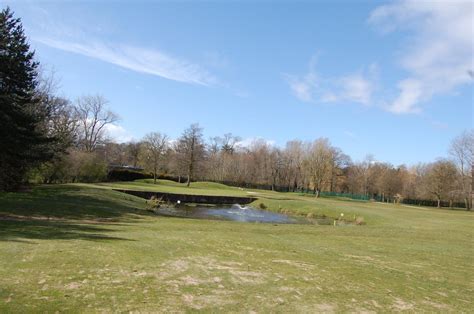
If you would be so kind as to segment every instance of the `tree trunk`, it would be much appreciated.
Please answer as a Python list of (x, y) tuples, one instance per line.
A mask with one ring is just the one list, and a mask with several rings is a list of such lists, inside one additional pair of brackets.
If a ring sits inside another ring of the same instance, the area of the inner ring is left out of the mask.
[(440, 203), (441, 201), (438, 197), (437, 202), (437, 208), (440, 208), (441, 207)]
[(157, 170), (155, 166), (154, 171), (154, 184), (156, 184), (157, 174)]
[(186, 184), (188, 188), (190, 186), (190, 182), (191, 178), (190, 179), (190, 174), (188, 174), (187, 179), (187, 184)]

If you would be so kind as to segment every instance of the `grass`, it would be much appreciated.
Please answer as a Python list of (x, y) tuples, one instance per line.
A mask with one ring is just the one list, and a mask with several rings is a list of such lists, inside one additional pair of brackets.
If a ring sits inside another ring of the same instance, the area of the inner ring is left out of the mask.
[[(168, 180), (157, 180), (157, 184), (153, 184), (153, 179), (146, 179), (130, 182), (122, 182), (102, 183), (94, 184), (94, 187), (106, 189), (126, 189), (144, 191), (156, 191), (180, 194), (184, 193), (194, 195), (206, 195), (229, 196), (248, 196), (248, 193), (236, 187), (232, 187), (217, 183), (209, 182), (193, 182), (189, 188), (187, 187), (185, 183), (179, 183)], [(89, 185), (78, 184), (81, 186), (91, 186)]]
[[(155, 187), (144, 181), (116, 184), (41, 186), (28, 193), (14, 193), (0, 194), (0, 312), (69, 312), (140, 311), (185, 312), (189, 311), (276, 312), (416, 311), (443, 312), (471, 312), (473, 307), (474, 275), (472, 264), (474, 257), (474, 216), (471, 212), (324, 198), (318, 199), (297, 194), (238, 189), (210, 183), (196, 183), (188, 190), (177, 184), (162, 181)], [(341, 214), (363, 217), (367, 224), (362, 226), (273, 225), (158, 217), (146, 213), (144, 200), (110, 190), (116, 186), (213, 195), (255, 195), (271, 210), (303, 215), (310, 213), (335, 217)]]

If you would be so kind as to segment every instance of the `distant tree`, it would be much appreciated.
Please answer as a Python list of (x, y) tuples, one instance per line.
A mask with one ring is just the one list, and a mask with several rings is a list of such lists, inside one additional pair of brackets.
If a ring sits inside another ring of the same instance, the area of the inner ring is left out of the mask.
[(274, 148), (270, 151), (269, 157), (270, 161), (271, 177), (271, 187), (272, 191), (274, 191), (281, 177), (282, 172), (284, 168), (285, 164), (285, 162), (284, 157), (280, 149)]
[(202, 128), (197, 124), (192, 124), (189, 128), (184, 131), (182, 135), (179, 139), (176, 145), (175, 149), (181, 165), (186, 172), (187, 178), (187, 186), (190, 186), (190, 183), (194, 176), (196, 170), (200, 162), (204, 159), (205, 153), (205, 144), (203, 139)]
[(465, 203), (466, 209), (469, 210), (472, 208), (473, 196), (473, 192), (474, 156), (474, 130), (470, 130), (464, 132), (453, 140), (449, 152), (457, 167), (460, 176), (459, 179), (459, 188)]
[(117, 115), (111, 111), (107, 109), (107, 100), (103, 97), (99, 95), (90, 95), (88, 96), (83, 96), (77, 99), (75, 106), (75, 113), (77, 117), (79, 126), (78, 129), (78, 143), (80, 148), (86, 151), (91, 152), (95, 150), (99, 144), (103, 144), (106, 140), (106, 126), (118, 121), (119, 120)]
[(138, 166), (140, 151), (141, 143), (137, 142), (131, 142), (127, 144), (127, 153), (128, 159), (130, 163), (133, 167), (137, 167)]
[(338, 184), (338, 180), (342, 175), (345, 168), (351, 164), (351, 160), (349, 156), (343, 153), (342, 150), (336, 147), (331, 147), (330, 152), (330, 174), (329, 191), (333, 192)]
[(20, 19), (14, 18), (11, 10), (7, 8), (0, 12), (0, 135), (1, 141), (0, 164), (0, 190), (14, 189), (24, 181), (29, 170), (43, 162), (51, 159), (54, 154), (54, 138), (49, 136), (46, 122), (49, 118), (49, 112), (37, 96), (38, 80), (38, 63), (34, 59), (34, 52), (30, 50)]
[(457, 178), (457, 170), (455, 166), (451, 161), (447, 160), (440, 160), (428, 166), (423, 180), (423, 185), (427, 192), (432, 195), (436, 199), (438, 208), (441, 207), (441, 200), (448, 198), (450, 193), (455, 189), (455, 185)]
[(161, 162), (166, 151), (168, 147), (168, 137), (165, 135), (157, 132), (153, 132), (146, 135), (143, 139), (143, 151), (145, 158), (145, 163), (151, 168), (153, 172), (154, 184), (156, 184), (157, 177), (157, 173)]
[(284, 154), (286, 161), (285, 165), (287, 166), (287, 183), (289, 190), (290, 188), (294, 191), (299, 187), (301, 187), (301, 183), (303, 179), (302, 169), (305, 150), (303, 142), (298, 140), (294, 140), (286, 143)]
[(241, 137), (235, 136), (231, 133), (226, 133), (221, 139), (221, 150), (225, 153), (232, 154), (235, 152), (236, 146), (239, 141), (241, 141)]
[(328, 139), (322, 138), (313, 142), (307, 159), (306, 160), (306, 168), (313, 186), (316, 197), (319, 197), (320, 192), (322, 189), (324, 183), (330, 180), (331, 171), (332, 153), (332, 148), (330, 144)]

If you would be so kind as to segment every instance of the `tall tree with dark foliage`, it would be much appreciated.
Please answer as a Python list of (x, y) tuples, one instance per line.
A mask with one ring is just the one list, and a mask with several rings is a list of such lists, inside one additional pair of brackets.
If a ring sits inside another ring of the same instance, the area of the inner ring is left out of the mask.
[(7, 8), (0, 12), (0, 190), (9, 190), (17, 188), (23, 182), (28, 171), (33, 167), (51, 158), (53, 153), (52, 138), (47, 136), (47, 130), (48, 110), (37, 96), (36, 91), (38, 84), (38, 63), (34, 59), (34, 51), (30, 50), (20, 19), (14, 18), (11, 10)]

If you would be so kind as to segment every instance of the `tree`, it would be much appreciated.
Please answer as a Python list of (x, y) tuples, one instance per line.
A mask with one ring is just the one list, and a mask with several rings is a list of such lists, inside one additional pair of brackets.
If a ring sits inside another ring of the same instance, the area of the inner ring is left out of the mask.
[(143, 140), (143, 146), (146, 163), (151, 166), (153, 172), (154, 184), (156, 184), (157, 177), (157, 173), (161, 160), (167, 149), (168, 145), (168, 137), (165, 135), (157, 132), (153, 132), (146, 135)]
[(241, 137), (235, 136), (231, 133), (227, 133), (221, 138), (220, 139), (222, 152), (229, 154), (233, 154), (235, 152), (235, 148), (238, 142), (241, 141)]
[(99, 144), (103, 144), (106, 139), (106, 126), (118, 121), (118, 116), (107, 108), (107, 100), (103, 97), (99, 95), (79, 97), (76, 102), (75, 111), (77, 116), (79, 127), (78, 131), (79, 131), (78, 137), (79, 146), (84, 150), (90, 152), (95, 150)]
[(46, 126), (49, 116), (49, 112), (42, 104), (36, 93), (38, 86), (38, 67), (39, 63), (34, 60), (34, 52), (30, 50), (20, 19), (14, 17), (10, 9), (6, 8), (0, 12), (0, 136), (2, 143), (0, 158), (0, 190), (7, 190), (16, 188), (24, 181), (28, 171), (39, 164), (52, 158), (54, 151), (54, 138), (49, 136)]
[(202, 133), (202, 128), (197, 124), (192, 124), (189, 128), (184, 131), (182, 135), (179, 139), (176, 146), (177, 157), (179, 158), (179, 164), (183, 167), (186, 172), (187, 178), (187, 185), (189, 188), (190, 183), (193, 178), (198, 165), (203, 160), (205, 153), (205, 146)]
[(474, 129), (469, 131), (466, 131), (452, 141), (449, 152), (453, 160), (457, 167), (459, 174), (459, 188), (465, 203), (466, 209), (469, 210), (472, 208), (473, 196), (473, 188), (474, 158)]
[(332, 156), (332, 148), (328, 140), (328, 139), (321, 138), (313, 142), (313, 143), (310, 149), (309, 155), (306, 161), (306, 165), (313, 187), (316, 197), (319, 197), (320, 192), (323, 187), (323, 183), (329, 181), (331, 168)]
[(298, 188), (302, 179), (302, 167), (304, 155), (304, 146), (302, 142), (298, 140), (294, 140), (286, 143), (286, 147), (284, 153), (286, 161), (287, 171), (287, 182), (288, 188), (294, 191)]
[(330, 178), (329, 191), (333, 192), (338, 184), (338, 178), (342, 176), (343, 170), (345, 168), (351, 164), (351, 161), (349, 156), (343, 153), (341, 149), (336, 147), (330, 147)]
[(131, 142), (127, 144), (127, 149), (126, 147), (127, 152), (128, 160), (133, 167), (137, 167), (138, 165), (139, 158), (140, 152), (141, 143), (135, 142)]
[(427, 192), (434, 196), (437, 202), (437, 208), (441, 207), (441, 201), (446, 198), (449, 197), (449, 193), (453, 191), (456, 180), (457, 174), (457, 170), (455, 166), (451, 161), (447, 160), (440, 160), (428, 166), (426, 173), (424, 177), (423, 184)]
[(276, 186), (281, 174), (282, 170), (284, 166), (284, 160), (282, 152), (278, 149), (277, 148), (273, 148), (270, 153), (269, 156), (270, 161), (271, 177), (271, 187), (272, 191), (275, 191)]

